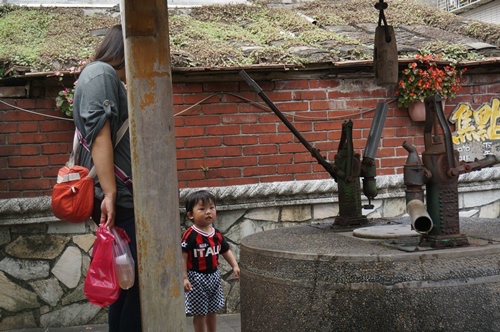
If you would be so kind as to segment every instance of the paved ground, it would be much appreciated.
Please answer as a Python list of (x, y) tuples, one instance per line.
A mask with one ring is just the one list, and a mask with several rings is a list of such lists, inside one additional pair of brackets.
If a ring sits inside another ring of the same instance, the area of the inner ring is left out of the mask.
[[(83, 326), (68, 327), (58, 328), (32, 328), (24, 329), (8, 330), (11, 332), (108, 332), (107, 325), (85, 325)], [(241, 332), (240, 314), (229, 314), (227, 315), (218, 315), (217, 332)], [(192, 318), (188, 316), (187, 321), (187, 331), (193, 331)]]

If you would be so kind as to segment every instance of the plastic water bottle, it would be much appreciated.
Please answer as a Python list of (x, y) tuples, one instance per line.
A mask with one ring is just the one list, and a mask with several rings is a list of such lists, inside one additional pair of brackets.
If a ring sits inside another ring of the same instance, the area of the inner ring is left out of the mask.
[(127, 254), (124, 254), (116, 257), (115, 262), (116, 272), (120, 288), (127, 289), (131, 288), (134, 284), (135, 274), (134, 269), (134, 265), (133, 260), (128, 258)]

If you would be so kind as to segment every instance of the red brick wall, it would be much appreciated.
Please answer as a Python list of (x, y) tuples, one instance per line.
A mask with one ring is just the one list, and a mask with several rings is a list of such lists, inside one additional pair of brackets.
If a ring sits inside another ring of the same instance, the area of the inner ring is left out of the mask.
[[(0, 103), (0, 198), (11, 198), (50, 195), (57, 171), (67, 160), (70, 152), (74, 128), (73, 122), (55, 119), (18, 110), (10, 106)], [(60, 117), (60, 112), (56, 110), (53, 99), (2, 99), (5, 103), (30, 111), (34, 111), (47, 115)]]
[[(279, 181), (325, 179), (330, 177), (296, 138), (245, 82), (209, 82), (205, 83), (177, 83), (173, 85), (179, 187), (224, 186)], [(303, 80), (258, 82), (268, 96), (312, 145), (320, 149), (331, 161), (337, 152), (343, 120), (353, 119), (353, 137), (355, 150), (361, 154), (366, 142), (377, 102), (389, 102), (394, 99), (394, 91), (376, 86), (371, 79), (336, 79), (322, 80)], [(66, 162), (70, 151), (73, 132), (73, 122), (54, 119), (28, 113), (0, 103), (0, 198), (23, 197), (49, 195), (58, 168)], [(411, 122), (405, 109), (397, 109), (397, 102), (391, 102), (377, 156), (377, 175), (400, 174), (408, 153), (400, 145), (406, 140), (413, 144), (421, 151), (423, 146), (423, 124)], [(445, 113), (450, 114), (458, 102), (468, 102), (475, 108), (500, 94), (500, 74), (467, 76), (467, 82), (457, 98), (447, 103)], [(20, 108), (54, 116), (61, 116), (54, 106), (53, 98), (41, 99), (1, 99), (6, 102)]]

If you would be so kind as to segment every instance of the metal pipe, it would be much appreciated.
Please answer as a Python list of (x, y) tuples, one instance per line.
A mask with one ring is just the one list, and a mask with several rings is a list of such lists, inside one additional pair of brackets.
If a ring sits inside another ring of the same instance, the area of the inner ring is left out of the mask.
[(410, 217), (412, 228), (416, 231), (421, 234), (426, 234), (430, 232), (433, 227), (433, 223), (431, 218), (427, 211), (423, 202), (418, 199), (412, 199), (407, 205), (407, 210)]
[(372, 122), (363, 157), (366, 158), (375, 159), (376, 153), (380, 140), (386, 117), (388, 110), (388, 103), (377, 103), (376, 109), (375, 111), (375, 115)]

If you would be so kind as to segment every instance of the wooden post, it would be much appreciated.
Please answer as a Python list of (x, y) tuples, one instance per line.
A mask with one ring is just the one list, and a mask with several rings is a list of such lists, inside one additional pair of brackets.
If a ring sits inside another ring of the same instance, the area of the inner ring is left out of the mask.
[(139, 284), (140, 288), (143, 331), (186, 331), (186, 326), (182, 272), (182, 262), (180, 242), (179, 199), (177, 182), (175, 138), (174, 127), (167, 0), (122, 0), (121, 7), (125, 41), (126, 64), (132, 161), (134, 188), (134, 198), (138, 252)]

